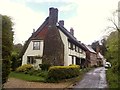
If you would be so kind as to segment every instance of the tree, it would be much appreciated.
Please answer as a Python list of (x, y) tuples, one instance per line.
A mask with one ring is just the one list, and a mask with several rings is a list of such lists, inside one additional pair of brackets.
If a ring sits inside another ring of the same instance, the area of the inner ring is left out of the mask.
[(3, 84), (7, 81), (9, 73), (10, 73), (10, 62), (11, 54), (13, 46), (13, 33), (12, 28), (13, 24), (10, 17), (9, 17), (5, 15), (6, 16), (2, 16), (2, 84)]
[[(91, 46), (92, 46), (93, 50), (97, 52), (98, 53), (99, 52), (104, 56), (107, 49), (106, 48), (106, 40), (104, 39), (101, 40), (93, 42)], [(101, 43), (101, 44), (100, 45), (100, 43)]]
[(19, 44), (16, 44), (12, 47), (14, 47), (13, 53), (14, 52), (19, 54), (21, 51), (23, 47), (22, 44), (18, 43)]
[(96, 42), (93, 42), (91, 46), (95, 52), (97, 49), (98, 46), (99, 48), (99, 41), (94, 41)]
[(118, 49), (117, 47), (118, 51), (118, 58), (119, 68), (120, 70), (120, 55), (119, 57), (120, 53), (120, 8), (119, 6), (118, 10), (114, 11), (113, 13), (113, 17), (108, 19), (112, 24), (112, 26), (109, 26), (105, 29), (108, 30), (110, 32), (117, 31), (118, 33), (117, 32), (118, 44), (117, 42), (118, 46)]
[(115, 31), (111, 33), (108, 38), (106, 44), (107, 49), (106, 56), (107, 59), (110, 63), (111, 61), (112, 67), (112, 71), (115, 73), (119, 72), (118, 71), (118, 66), (116, 66), (118, 62), (117, 63), (118, 59), (118, 39), (117, 34), (118, 36), (118, 31)]
[[(111, 62), (112, 66), (111, 70), (110, 68), (111, 76), (112, 77), (114, 75), (118, 75), (117, 78), (117, 80), (114, 80), (114, 84), (115, 82), (118, 83), (118, 88), (120, 88), (120, 84), (119, 86), (120, 82), (119, 83), (120, 79), (120, 75), (119, 77), (120, 73), (120, 70), (119, 72), (120, 68), (120, 55), (119, 57), (120, 53), (120, 25), (119, 27), (120, 23), (120, 16), (119, 18), (120, 14), (120, 9), (118, 10), (116, 10), (113, 14), (113, 18), (109, 19), (109, 20), (112, 24), (114, 26), (109, 26), (107, 29), (111, 32), (112, 32), (108, 37), (106, 47), (107, 45), (107, 49), (106, 56), (107, 60)], [(113, 31), (114, 29), (114, 33)], [(111, 78), (110, 80), (112, 80)]]
[(13, 71), (17, 69), (16, 68), (20, 66), (22, 63), (21, 58), (20, 60), (19, 55), (23, 47), (22, 44), (18, 43), (18, 44), (13, 45), (14, 50), (12, 50), (11, 61), (11, 68)]
[(104, 37), (101, 41), (100, 49), (101, 51), (101, 53), (104, 57), (107, 50), (106, 43), (106, 39)]

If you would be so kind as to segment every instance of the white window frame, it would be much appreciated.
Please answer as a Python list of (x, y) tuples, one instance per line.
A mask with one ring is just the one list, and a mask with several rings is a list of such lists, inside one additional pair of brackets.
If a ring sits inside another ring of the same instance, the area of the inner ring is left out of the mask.
[(33, 41), (33, 50), (40, 50), (40, 41)]

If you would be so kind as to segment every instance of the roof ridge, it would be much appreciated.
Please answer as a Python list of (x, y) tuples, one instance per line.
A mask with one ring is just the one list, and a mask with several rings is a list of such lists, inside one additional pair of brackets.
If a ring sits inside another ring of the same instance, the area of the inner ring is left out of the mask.
[(42, 29), (48, 22), (49, 17), (48, 16), (39, 28), (38, 28), (36, 32), (33, 33), (25, 43), (22, 50), (19, 55), (19, 57), (22, 57), (24, 54), (32, 38), (34, 38), (37, 34), (37, 33), (41, 31)]
[(82, 48), (82, 49), (87, 50), (75, 37), (69, 33), (69, 31), (63, 26), (59, 25), (56, 27), (60, 28), (60, 29), (69, 39), (69, 41), (73, 41), (74, 43), (75, 44), (76, 44)]

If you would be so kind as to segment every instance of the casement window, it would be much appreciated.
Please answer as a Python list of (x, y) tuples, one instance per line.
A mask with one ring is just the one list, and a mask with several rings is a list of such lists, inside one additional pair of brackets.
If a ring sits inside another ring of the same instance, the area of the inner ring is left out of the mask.
[(80, 48), (78, 46), (78, 51), (80, 54)]
[(83, 50), (81, 48), (81, 53), (83, 53)]
[(68, 42), (68, 48), (70, 48), (70, 42)]
[(40, 50), (40, 41), (33, 41), (33, 50)]
[(71, 56), (72, 60), (72, 64), (74, 64), (74, 56)]
[(73, 44), (69, 42), (68, 46), (69, 44), (68, 48), (69, 47), (70, 50), (71, 48), (73, 51)]
[(33, 56), (27, 56), (27, 64), (32, 64), (36, 63), (35, 57)]
[(82, 49), (80, 47), (79, 52), (82, 53)]
[(78, 48), (79, 47), (75, 46), (75, 51), (78, 52)]
[(75, 45), (73, 43), (73, 50), (75, 50)]

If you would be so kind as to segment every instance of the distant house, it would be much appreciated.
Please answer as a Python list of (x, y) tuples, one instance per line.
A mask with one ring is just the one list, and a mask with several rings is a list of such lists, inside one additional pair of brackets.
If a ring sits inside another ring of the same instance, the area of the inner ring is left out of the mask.
[(87, 50), (86, 52), (86, 56), (87, 64), (86, 65), (91, 67), (95, 65), (97, 65), (97, 53), (93, 50), (91, 46), (83, 44)]
[(106, 62), (106, 60), (103, 55), (99, 52), (97, 54), (97, 64), (100, 66), (104, 66)]
[(86, 50), (87, 50), (74, 36), (74, 31), (71, 27), (70, 32), (64, 27), (64, 21), (62, 20), (61, 19), (58, 23), (58, 9), (56, 8), (50, 8), (49, 11), (49, 17), (47, 17), (43, 23), (31, 36), (26, 42), (20, 55), (22, 59), (22, 65), (25, 64), (32, 64), (38, 66), (40, 65), (38, 64), (45, 64), (58, 65), (62, 65), (67, 66), (71, 64), (83, 65), (85, 63), (86, 59)]

